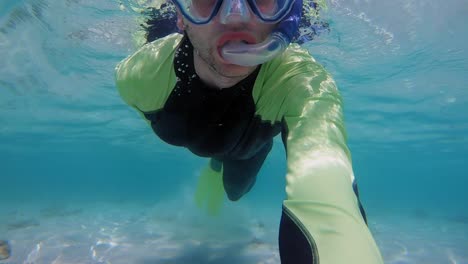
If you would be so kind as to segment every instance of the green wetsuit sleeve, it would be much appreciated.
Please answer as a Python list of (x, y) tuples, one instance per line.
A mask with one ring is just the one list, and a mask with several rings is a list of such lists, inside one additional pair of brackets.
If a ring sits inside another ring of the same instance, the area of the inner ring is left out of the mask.
[(182, 36), (179, 34), (173, 34), (166, 37), (147, 44), (133, 54), (122, 61), (116, 66), (115, 73), (115, 80), (118, 91), (123, 100), (129, 105), (139, 110), (139, 113), (146, 112), (155, 111), (163, 107), (165, 102), (169, 96), (176, 83), (176, 77), (173, 68), (173, 59), (176, 48)]
[(321, 264), (338, 264), (347, 263), (376, 264), (383, 263), (379, 250), (360, 212), (358, 200), (353, 190), (352, 185), (354, 178), (350, 154), (346, 142), (346, 135), (343, 123), (342, 100), (333, 80), (326, 70), (314, 62), (312, 68), (291, 78), (288, 87), (294, 87), (288, 96), (285, 103), (286, 107), (284, 118), (286, 124), (287, 136), (285, 140), (287, 159), (286, 193), (288, 198), (284, 201), (284, 209), (299, 225), (303, 233), (314, 246)]

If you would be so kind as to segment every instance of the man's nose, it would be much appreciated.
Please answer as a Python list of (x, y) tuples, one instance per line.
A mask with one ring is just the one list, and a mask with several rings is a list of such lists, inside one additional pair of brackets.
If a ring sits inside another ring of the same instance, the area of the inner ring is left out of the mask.
[(250, 20), (250, 11), (247, 3), (246, 0), (224, 0), (222, 5), (221, 7), (220, 22), (223, 24), (225, 24), (247, 22)]

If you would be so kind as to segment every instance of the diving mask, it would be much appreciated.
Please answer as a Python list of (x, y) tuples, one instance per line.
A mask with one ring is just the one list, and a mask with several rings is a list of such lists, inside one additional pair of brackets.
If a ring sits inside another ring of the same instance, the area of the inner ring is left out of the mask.
[(237, 20), (234, 22), (247, 22), (250, 18), (251, 12), (261, 20), (266, 23), (279, 23), (271, 35), (261, 43), (255, 44), (250, 44), (241, 42), (235, 43), (229, 43), (222, 48), (221, 53), (224, 59), (233, 64), (244, 66), (253, 66), (261, 64), (270, 60), (283, 52), (291, 42), (298, 28), (302, 10), (303, 0), (173, 0), (185, 18), (192, 23), (199, 25), (208, 24), (220, 11), (220, 22), (224, 24), (232, 23), (234, 16)]
[(274, 23), (278, 22), (288, 14), (295, 0), (173, 0), (185, 18), (194, 24), (200, 25), (209, 23), (221, 10), (221, 17), (227, 17), (234, 13), (238, 14), (242, 17), (247, 17), (249, 14), (249, 8), (261, 21), (268, 23)]

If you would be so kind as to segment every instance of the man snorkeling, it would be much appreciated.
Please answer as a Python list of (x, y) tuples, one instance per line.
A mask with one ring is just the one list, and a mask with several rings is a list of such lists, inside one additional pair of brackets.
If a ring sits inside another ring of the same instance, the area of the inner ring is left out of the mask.
[(281, 133), (287, 156), (286, 192), (279, 232), (279, 245), (281, 264), (376, 264), (383, 263), (380, 253), (366, 224), (366, 218), (358, 197), (342, 114), (342, 101), (331, 75), (297, 44), (290, 44), (297, 31), (303, 4), (302, 0), (174, 0), (177, 10), (177, 27), (183, 34), (175, 33), (147, 44), (116, 67), (116, 80), (118, 91), (125, 102), (134, 108), (149, 123), (156, 135), (169, 144), (186, 147), (195, 155), (211, 158), (207, 168), (202, 172), (196, 198), (199, 204), (208, 199), (209, 206), (215, 207), (224, 191), (230, 200), (237, 201), (253, 187), (257, 175), (273, 145), (273, 137)]

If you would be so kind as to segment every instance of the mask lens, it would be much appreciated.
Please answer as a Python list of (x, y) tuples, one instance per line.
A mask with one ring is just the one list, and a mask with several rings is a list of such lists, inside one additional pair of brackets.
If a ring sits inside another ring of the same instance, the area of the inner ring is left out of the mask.
[(270, 17), (275, 15), (278, 10), (278, 5), (277, 0), (255, 0), (254, 2), (259, 12), (263, 15), (268, 16)]
[(188, 10), (191, 15), (198, 19), (204, 19), (208, 18), (212, 14), (213, 10), (216, 6), (217, 0), (191, 0), (193, 1), (188, 1)]
[(277, 22), (286, 15), (287, 12), (291, 7), (294, 0), (252, 0), (251, 4), (255, 5), (255, 9), (256, 9), (260, 18), (272, 22)]

